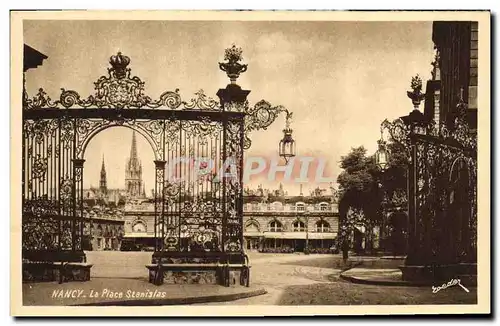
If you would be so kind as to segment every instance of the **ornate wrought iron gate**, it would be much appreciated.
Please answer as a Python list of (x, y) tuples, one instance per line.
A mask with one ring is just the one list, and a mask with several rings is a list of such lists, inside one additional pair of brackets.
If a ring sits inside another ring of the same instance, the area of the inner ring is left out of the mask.
[[(409, 255), (411, 259), (407, 264), (439, 265), (465, 263), (475, 263), (477, 255), (477, 203), (476, 199), (477, 187), (476, 175), (477, 171), (476, 142), (466, 123), (464, 114), (456, 119), (450, 131), (442, 125), (437, 136), (428, 136), (416, 134), (412, 136), (412, 169), (410, 173), (410, 198), (414, 199), (410, 204), (410, 227), (415, 238), (410, 240), (411, 244), (419, 242), (420, 246), (411, 246)], [(458, 110), (465, 114), (465, 105), (462, 101)]]
[(392, 123), (385, 123), (393, 140), (406, 144), (410, 160), (408, 177), (409, 241), (408, 255), (405, 265), (410, 266), (428, 266), (437, 278), (438, 267), (462, 264), (475, 264), (477, 256), (477, 135), (475, 130), (470, 130), (466, 120), (466, 103), (460, 98), (454, 123), (443, 123), (439, 125), (425, 120), (422, 114), (417, 109), (407, 117), (408, 121), (398, 120)]
[(131, 77), (130, 59), (120, 53), (111, 57), (107, 76), (102, 76), (94, 83), (96, 93), (84, 99), (76, 91), (63, 89), (58, 100), (52, 101), (42, 89), (32, 98), (23, 92), (23, 147), (22, 156), (23, 258), (26, 262), (41, 261), (85, 261), (82, 245), (84, 231), (93, 228), (85, 220), (83, 212), (83, 186), (85, 149), (93, 137), (101, 131), (114, 126), (129, 127), (145, 137), (153, 150), (155, 158), (155, 223), (156, 253), (176, 253), (179, 258), (186, 252), (219, 253), (243, 255), (243, 186), (243, 150), (250, 147), (249, 131), (268, 127), (284, 109), (280, 106), (272, 107), (267, 101), (261, 101), (249, 108), (246, 98), (249, 92), (234, 84), (239, 74), (247, 68), (237, 62), (241, 60), (241, 50), (234, 47), (225, 51), (228, 62), (219, 64), (231, 79), (231, 84), (218, 92), (220, 103), (206, 96), (201, 90), (188, 102), (181, 100), (178, 90), (165, 92), (155, 101), (144, 94), (144, 82), (136, 76)]

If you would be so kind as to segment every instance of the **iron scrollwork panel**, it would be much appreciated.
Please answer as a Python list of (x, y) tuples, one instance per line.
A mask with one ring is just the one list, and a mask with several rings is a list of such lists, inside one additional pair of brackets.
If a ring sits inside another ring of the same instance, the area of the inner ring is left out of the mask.
[(226, 126), (227, 126), (225, 131), (226, 135), (225, 139), (226, 143), (226, 163), (224, 167), (225, 197), (225, 207), (226, 217), (224, 233), (224, 252), (240, 252), (243, 250), (242, 237), (243, 232), (242, 225), (242, 167), (244, 136), (244, 126), (242, 120), (228, 120)]
[[(155, 220), (155, 238), (165, 239), (163, 226), (164, 224), (164, 205), (163, 188), (165, 176), (165, 161), (155, 161), (155, 196), (154, 200)], [(157, 250), (164, 249), (164, 240), (155, 244)]]
[(76, 193), (77, 187), (73, 162), (75, 151), (75, 127), (74, 120), (61, 116), (60, 118), (50, 119), (37, 119), (33, 120), (25, 119), (23, 125), (23, 250), (80, 250), (81, 246), (79, 242), (81, 225), (78, 220), (79, 216)]
[(416, 161), (417, 179), (415, 193), (417, 203), (416, 207), (417, 229), (417, 241), (421, 246), (420, 251), (424, 257), (431, 260), (426, 263), (436, 261), (454, 263), (458, 261), (475, 260), (477, 206), (475, 197), (477, 188), (474, 165), (475, 159), (470, 157), (460, 148), (446, 145), (433, 138), (428, 141), (417, 141), (417, 154)]
[(120, 117), (116, 118), (82, 118), (76, 119), (76, 157), (83, 158), (85, 150), (88, 144), (93, 137), (100, 132), (110, 127), (121, 126), (135, 130), (145, 137), (150, 144), (157, 159), (162, 159), (164, 150), (162, 144), (165, 131), (164, 128), (164, 120), (146, 120), (128, 119)]
[(174, 194), (178, 199), (179, 231), (179, 251), (208, 251), (213, 252), (222, 251), (222, 200), (217, 173), (222, 165), (222, 156), (218, 153), (221, 149), (222, 125), (221, 121), (211, 121), (208, 117), (200, 116), (199, 120), (182, 121), (180, 130), (179, 139), (176, 149), (180, 158), (179, 163), (171, 174), (170, 178), (179, 180), (172, 189), (175, 189)]

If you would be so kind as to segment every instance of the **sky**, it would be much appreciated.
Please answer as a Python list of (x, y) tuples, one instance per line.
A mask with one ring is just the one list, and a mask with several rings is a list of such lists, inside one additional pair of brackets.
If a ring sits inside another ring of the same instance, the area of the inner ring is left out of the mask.
[[(419, 74), (424, 81), (430, 79), (433, 59), (432, 22), (376, 22), (212, 21), (24, 21), (24, 42), (48, 56), (43, 65), (26, 73), (27, 94), (33, 95), (41, 86), (54, 99), (59, 97), (61, 88), (76, 90), (83, 97), (93, 94), (93, 82), (106, 73), (109, 57), (119, 51), (131, 58), (132, 75), (140, 77), (145, 83), (145, 93), (155, 100), (163, 91), (179, 89), (183, 100), (189, 100), (199, 88), (215, 99), (218, 88), (224, 88), (229, 81), (225, 73), (219, 70), (218, 63), (223, 61), (224, 49), (234, 44), (243, 49), (243, 63), (248, 64), (248, 71), (242, 74), (237, 82), (243, 89), (251, 90), (248, 99), (251, 106), (263, 98), (273, 105), (282, 105), (293, 112), (293, 136), (297, 144), (297, 155), (312, 156), (326, 160), (324, 175), (335, 179), (341, 171), (338, 161), (354, 147), (363, 145), (371, 155), (376, 149), (376, 142), (380, 137), (380, 123), (386, 118), (393, 119), (408, 114), (413, 107), (406, 95), (412, 76)], [(132, 131), (123, 127), (115, 127), (105, 130), (92, 139), (85, 153), (84, 186), (98, 186), (101, 163), (104, 154), (109, 188), (124, 188), (125, 164), (130, 152)], [(283, 137), (284, 116), (280, 116), (267, 130), (255, 131), (251, 134), (252, 146), (244, 156), (277, 157), (279, 140)], [(138, 152), (143, 166), (143, 178), (148, 189), (154, 186), (154, 169), (152, 148), (141, 135), (137, 135)], [(246, 186), (254, 189), (260, 183), (266, 188), (276, 189), (279, 182), (270, 180), (264, 175), (250, 180)], [(300, 184), (290, 181), (283, 181), (285, 190), (292, 194), (298, 194)], [(329, 184), (309, 182), (304, 185), (304, 193), (317, 186), (326, 188)]]

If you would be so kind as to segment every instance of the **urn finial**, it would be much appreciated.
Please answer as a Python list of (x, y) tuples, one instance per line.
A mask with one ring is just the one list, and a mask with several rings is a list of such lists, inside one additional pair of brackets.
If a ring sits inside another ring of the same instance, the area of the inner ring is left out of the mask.
[(219, 63), (219, 68), (226, 73), (230, 80), (231, 84), (235, 84), (237, 79), (239, 75), (247, 70), (247, 64), (240, 64), (239, 62), (243, 60), (242, 53), (242, 49), (233, 44), (232, 47), (226, 49), (225, 52), (224, 59), (228, 62)]
[(416, 76), (412, 77), (411, 84), (412, 91), (407, 91), (407, 96), (411, 99), (415, 109), (418, 109), (421, 102), (425, 97), (425, 93), (422, 93), (422, 80), (418, 74)]

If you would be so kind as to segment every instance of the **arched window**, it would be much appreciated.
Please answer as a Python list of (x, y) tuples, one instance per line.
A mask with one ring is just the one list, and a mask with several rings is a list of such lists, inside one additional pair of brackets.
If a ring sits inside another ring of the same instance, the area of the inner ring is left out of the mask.
[(142, 232), (146, 232), (146, 227), (145, 223), (141, 221), (138, 221), (134, 223), (132, 229), (133, 232), (141, 233)]
[(301, 221), (297, 220), (292, 224), (294, 233), (295, 232), (304, 232), (305, 230), (305, 224)]
[(305, 211), (305, 204), (303, 203), (297, 203), (296, 206), (296, 210), (299, 211)]
[(269, 223), (269, 231), (272, 232), (281, 232), (283, 228), (282, 229), (282, 225), (279, 221), (275, 220)]
[(328, 203), (321, 203), (320, 206), (320, 211), (327, 211), (328, 209)]
[(260, 232), (260, 230), (259, 226), (257, 222), (253, 220), (251, 220), (246, 224), (245, 228), (245, 232)]
[(316, 231), (319, 232), (330, 232), (330, 227), (329, 223), (323, 220), (316, 222)]

